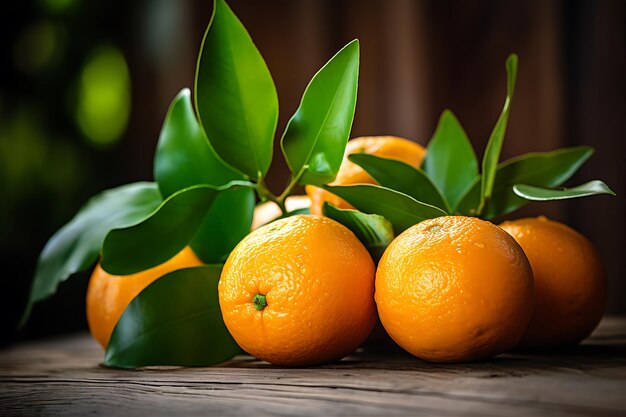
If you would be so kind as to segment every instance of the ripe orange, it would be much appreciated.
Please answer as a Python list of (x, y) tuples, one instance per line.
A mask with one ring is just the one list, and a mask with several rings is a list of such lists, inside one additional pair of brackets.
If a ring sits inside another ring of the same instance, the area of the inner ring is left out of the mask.
[[(361, 167), (351, 162), (346, 158), (352, 153), (367, 153), (387, 158), (399, 160), (415, 167), (419, 167), (427, 151), (421, 145), (400, 137), (388, 136), (375, 136), (373, 137), (360, 137), (348, 141), (343, 161), (337, 176), (332, 185), (348, 185), (361, 183), (374, 184), (375, 182)], [(348, 209), (353, 207), (342, 199), (318, 187), (310, 186), (305, 187), (307, 195), (311, 198), (311, 213), (322, 215), (323, 202), (327, 201), (340, 208)]]
[(376, 278), (376, 301), (381, 322), (394, 341), (415, 356), (432, 362), (458, 362), (484, 359), (504, 352), (518, 343), (529, 322), (533, 305), (533, 279), (531, 267), (522, 249), (511, 236), (495, 225), (477, 218), (457, 216), (446, 216), (424, 221), (406, 230), (390, 244), (379, 263)]
[(505, 222), (500, 226), (512, 235), (525, 251), (533, 270), (535, 279), (535, 308), (530, 324), (520, 343), (519, 347), (534, 348), (544, 348), (576, 344), (588, 336), (598, 324), (602, 316), (607, 296), (607, 285), (605, 272), (599, 255), (589, 240), (573, 229), (561, 223), (549, 220), (543, 216), (538, 218), (528, 218)]
[(373, 297), (375, 267), (367, 251), (352, 232), (342, 225), (328, 218), (312, 215), (295, 215), (266, 225), (254, 231), (240, 242), (227, 259), (219, 283), (219, 301), (225, 324), (233, 337), (242, 348), (253, 356), (277, 365), (291, 366), (316, 364), (339, 359), (352, 352), (367, 338), (376, 320), (376, 310)]
[[(254, 210), (254, 215), (251, 229), (253, 230), (281, 216), (281, 211), (277, 204), (271, 201), (267, 201), (256, 206)], [(287, 211), (291, 211), (310, 207), (311, 202), (308, 196), (304, 195), (292, 195), (285, 200), (285, 204)]]
[(201, 261), (189, 247), (185, 247), (182, 251), (163, 264), (135, 274), (123, 276), (112, 275), (103, 270), (99, 263), (94, 270), (88, 286), (86, 301), (87, 305), (86, 311), (88, 324), (91, 334), (105, 350), (115, 326), (130, 302), (146, 287), (158, 278), (177, 269), (202, 265)]

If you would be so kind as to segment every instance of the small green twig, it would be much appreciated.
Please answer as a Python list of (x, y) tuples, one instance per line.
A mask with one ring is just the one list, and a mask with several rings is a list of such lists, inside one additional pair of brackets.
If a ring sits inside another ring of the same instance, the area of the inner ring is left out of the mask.
[(282, 193), (276, 197), (267, 187), (262, 177), (260, 177), (255, 187), (258, 195), (262, 202), (271, 201), (277, 204), (281, 210), (283, 215), (288, 213), (285, 202), (286, 200), (292, 193), (297, 186), (300, 179), (308, 167), (306, 164), (296, 176), (292, 176), (288, 184)]
[(284, 198), (282, 199), (276, 196), (269, 190), (265, 184), (264, 179), (260, 177), (255, 187), (257, 194), (262, 202), (271, 201), (278, 205), (282, 213), (282, 214), (286, 214), (287, 210), (284, 202)]
[(283, 201), (293, 192), (295, 188), (298, 184), (299, 179), (301, 175), (300, 176), (292, 178), (287, 186), (283, 192), (277, 197), (278, 199)]
[(282, 214), (285, 215), (288, 213), (286, 206), (284, 202), (278, 198), (275, 199), (271, 201), (275, 202), (278, 205), (281, 210)]
[(287, 186), (281, 194), (277, 197), (280, 201), (284, 202), (289, 195), (290, 195), (298, 185), (298, 183), (308, 167), (308, 165), (304, 165), (298, 174), (294, 176), (292, 176)]

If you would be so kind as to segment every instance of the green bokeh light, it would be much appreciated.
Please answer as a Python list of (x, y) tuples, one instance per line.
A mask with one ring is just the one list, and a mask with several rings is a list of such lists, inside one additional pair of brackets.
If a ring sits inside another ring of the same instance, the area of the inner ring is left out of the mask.
[(57, 13), (61, 13), (65, 12), (74, 8), (77, 1), (73, 0), (40, 0), (40, 4), (44, 7), (43, 8), (51, 12)]
[(94, 52), (84, 65), (80, 79), (78, 93), (78, 105), (76, 111), (76, 120), (85, 137), (94, 145), (105, 147), (112, 145), (119, 139), (126, 129), (129, 120), (131, 104), (130, 77), (125, 58), (120, 51), (112, 47), (102, 47)]
[(49, 21), (41, 21), (26, 27), (18, 37), (14, 46), (13, 56), (16, 67), (21, 71), (30, 72), (35, 72), (46, 68), (54, 59), (59, 52), (60, 29), (53, 23)]
[(2, 178), (2, 187), (3, 197), (0, 201), (0, 215), (6, 216), (9, 211), (18, 208), (20, 204), (44, 189), (52, 191), (58, 196), (66, 195), (75, 189), (81, 179), (79, 166), (80, 162), (78, 154), (69, 141), (52, 136), (40, 114), (34, 110), (34, 106), (21, 104), (16, 106), (10, 114), (0, 115), (0, 178)]

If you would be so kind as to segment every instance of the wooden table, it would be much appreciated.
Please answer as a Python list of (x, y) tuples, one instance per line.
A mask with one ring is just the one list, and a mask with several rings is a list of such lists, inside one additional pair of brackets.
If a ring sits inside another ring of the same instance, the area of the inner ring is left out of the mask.
[(401, 353), (359, 353), (334, 364), (320, 367), (292, 369), (280, 368), (243, 356), (223, 365), (207, 368), (150, 368), (134, 371), (108, 369), (98, 365), (103, 356), (100, 348), (85, 334), (25, 343), (0, 351), (0, 416), (55, 415), (157, 416), (176, 415), (242, 415), (248, 417), (260, 415), (343, 415), (366, 416), (432, 415), (519, 416), (523, 415), (558, 416), (626, 416), (626, 318), (605, 318), (594, 335), (581, 346), (566, 351), (536, 354), (506, 354), (488, 362), (458, 365), (436, 365), (423, 362)]

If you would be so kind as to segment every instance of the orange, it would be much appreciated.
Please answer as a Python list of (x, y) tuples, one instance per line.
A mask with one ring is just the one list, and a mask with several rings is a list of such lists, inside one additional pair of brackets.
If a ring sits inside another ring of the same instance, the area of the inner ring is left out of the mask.
[(115, 326), (130, 302), (146, 287), (158, 278), (177, 269), (202, 265), (201, 261), (190, 248), (186, 247), (171, 259), (160, 265), (132, 275), (118, 276), (112, 275), (103, 270), (99, 263), (92, 273), (88, 287), (86, 300), (87, 320), (91, 334), (105, 350)]
[[(253, 230), (274, 220), (283, 214), (277, 204), (271, 201), (267, 201), (256, 206), (254, 210), (254, 215), (251, 229)], [(311, 203), (309, 197), (304, 195), (294, 195), (286, 198), (285, 203), (287, 211), (291, 211), (299, 209), (309, 208)]]
[[(374, 180), (359, 166), (351, 162), (346, 158), (352, 153), (365, 153), (387, 158), (398, 160), (419, 168), (426, 153), (425, 149), (420, 145), (409, 140), (392, 136), (374, 136), (372, 137), (360, 137), (348, 141), (342, 163), (336, 178), (332, 185), (348, 185), (361, 183), (370, 184), (375, 184)], [(318, 187), (310, 186), (305, 187), (307, 195), (311, 198), (311, 213), (321, 215), (323, 204), (326, 201), (340, 208), (348, 209), (353, 207), (342, 199)]]
[(606, 275), (599, 255), (589, 240), (573, 229), (561, 223), (538, 217), (505, 222), (500, 226), (512, 235), (525, 251), (533, 270), (535, 279), (535, 309), (529, 326), (519, 346), (526, 348), (544, 348), (570, 345), (578, 343), (589, 335), (597, 325), (602, 317), (607, 297), (607, 288)]
[(317, 364), (340, 359), (353, 351), (367, 338), (376, 320), (376, 310), (373, 297), (375, 267), (366, 249), (349, 229), (329, 218), (313, 215), (295, 215), (269, 224), (255, 230), (238, 244), (225, 263), (219, 283), (219, 302), (225, 324), (237, 343), (251, 355), (277, 365), (292, 366)]
[(447, 216), (424, 221), (406, 230), (390, 244), (379, 263), (376, 278), (376, 301), (381, 322), (393, 340), (410, 353), (422, 359), (434, 362), (459, 362), (485, 359), (504, 352), (518, 343), (529, 322), (533, 306), (533, 277), (529, 262), (521, 248), (509, 234), (491, 223), (477, 218), (458, 216)]

